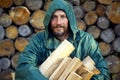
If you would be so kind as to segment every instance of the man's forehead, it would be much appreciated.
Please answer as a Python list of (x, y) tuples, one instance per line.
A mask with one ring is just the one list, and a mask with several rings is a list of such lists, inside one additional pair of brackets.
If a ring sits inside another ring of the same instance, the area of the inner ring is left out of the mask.
[(62, 10), (57, 10), (52, 14), (55, 15), (66, 15), (66, 13)]

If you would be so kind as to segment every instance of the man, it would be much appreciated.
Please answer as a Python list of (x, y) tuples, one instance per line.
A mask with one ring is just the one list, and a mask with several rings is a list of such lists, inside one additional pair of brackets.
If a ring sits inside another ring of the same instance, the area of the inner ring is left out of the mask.
[(16, 69), (16, 80), (49, 80), (39, 71), (38, 66), (43, 63), (48, 56), (52, 53), (64, 39), (66, 39), (74, 45), (75, 49), (71, 54), (70, 57), (76, 57), (82, 60), (87, 56), (89, 56), (93, 59), (95, 63), (97, 68), (99, 69), (101, 73), (98, 75), (94, 75), (91, 80), (108, 80), (109, 78), (109, 74), (107, 66), (105, 61), (104, 60), (98, 47), (98, 44), (91, 35), (78, 29), (76, 23), (76, 19), (74, 13), (74, 12), (71, 6), (63, 0), (53, 0), (49, 8), (46, 13), (44, 21), (45, 28), (46, 28), (44, 32), (38, 33), (33, 37), (25, 49), (20, 55), (17, 68)]

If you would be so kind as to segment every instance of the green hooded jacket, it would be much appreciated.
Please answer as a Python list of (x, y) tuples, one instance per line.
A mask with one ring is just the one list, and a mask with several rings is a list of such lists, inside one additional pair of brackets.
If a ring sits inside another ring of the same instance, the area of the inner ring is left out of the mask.
[(75, 57), (80, 58), (78, 59), (82, 60), (89, 55), (94, 61), (96, 65), (96, 66), (100, 71), (101, 73), (98, 75), (94, 75), (91, 80), (108, 80), (109, 78), (109, 73), (107, 65), (103, 57), (102, 56), (100, 51), (98, 47), (98, 43), (96, 42), (92, 36), (85, 32), (78, 29), (76, 24), (76, 20), (73, 9), (71, 9), (72, 7), (67, 3), (63, 0), (54, 0), (49, 7), (48, 11), (46, 13), (44, 21), (45, 29), (46, 27), (45, 31), (35, 34), (32, 38), (29, 43), (26, 47), (24, 51), (20, 54), (19, 58), (18, 63), (15, 74), (15, 80), (48, 80), (47, 78), (43, 76), (41, 72), (39, 71), (38, 66), (43, 63), (48, 56), (56, 49), (61, 42), (54, 37), (49, 30), (49, 25), (51, 18), (52, 14), (56, 11), (55, 10), (59, 9), (63, 10), (66, 14), (69, 21), (70, 28), (71, 32), (70, 37), (68, 38), (68, 42), (69, 41), (74, 45), (75, 49), (70, 55), (72, 58)]

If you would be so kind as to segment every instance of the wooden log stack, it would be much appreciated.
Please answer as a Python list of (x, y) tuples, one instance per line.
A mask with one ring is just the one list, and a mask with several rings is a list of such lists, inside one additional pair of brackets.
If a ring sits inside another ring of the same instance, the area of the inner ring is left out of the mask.
[[(35, 33), (43, 31), (45, 28), (43, 21), (45, 13), (49, 6), (52, 0), (0, 0), (0, 61), (2, 65), (0, 65), (0, 74), (1, 72), (0, 78), (4, 73), (8, 76), (7, 79), (10, 78), (11, 73), (15, 71), (16, 66), (18, 57), (21, 51), (22, 52), (23, 51), (25, 47), (29, 42), (29, 40)], [(120, 66), (116, 64), (120, 62), (120, 0), (65, 0), (73, 7), (76, 17), (77, 21), (77, 25), (79, 29), (89, 33), (95, 38), (98, 43), (101, 50), (102, 54), (106, 60), (108, 64), (111, 76), (111, 80), (113, 80), (117, 78), (119, 80), (119, 76), (120, 70), (118, 69), (116, 69)], [(3, 65), (6, 60), (11, 63), (6, 65), (9, 66), (3, 69), (1, 66)], [(73, 72), (69, 75), (75, 76), (74, 80), (75, 79), (78, 77), (81, 78), (74, 72)], [(113, 68), (113, 64), (115, 66), (115, 70), (113, 69), (111, 69), (111, 65)], [(2, 80), (5, 80), (6, 78), (5, 76), (2, 76)], [(111, 56), (115, 56), (115, 59), (111, 58)], [(68, 60), (69, 64), (71, 60)], [(109, 59), (110, 56), (111, 62)], [(6, 74), (7, 72), (9, 75)]]

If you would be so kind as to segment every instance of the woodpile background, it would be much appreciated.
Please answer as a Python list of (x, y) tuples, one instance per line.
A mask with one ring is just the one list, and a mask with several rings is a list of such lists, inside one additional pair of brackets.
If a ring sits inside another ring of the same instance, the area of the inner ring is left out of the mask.
[[(44, 31), (43, 18), (44, 20), (45, 11), (47, 10), (51, 0), (0, 0), (0, 80), (12, 80), (12, 77), (16, 67), (17, 61), (19, 55), (23, 50), (28, 43), (31, 36), (40, 31)], [(94, 36), (94, 37), (97, 41), (104, 57), (109, 67), (111, 79), (109, 80), (119, 80), (120, 78), (120, 0), (65, 0), (73, 6), (74, 11), (76, 15), (78, 26), (80, 29), (85, 31), (89, 33)]]

